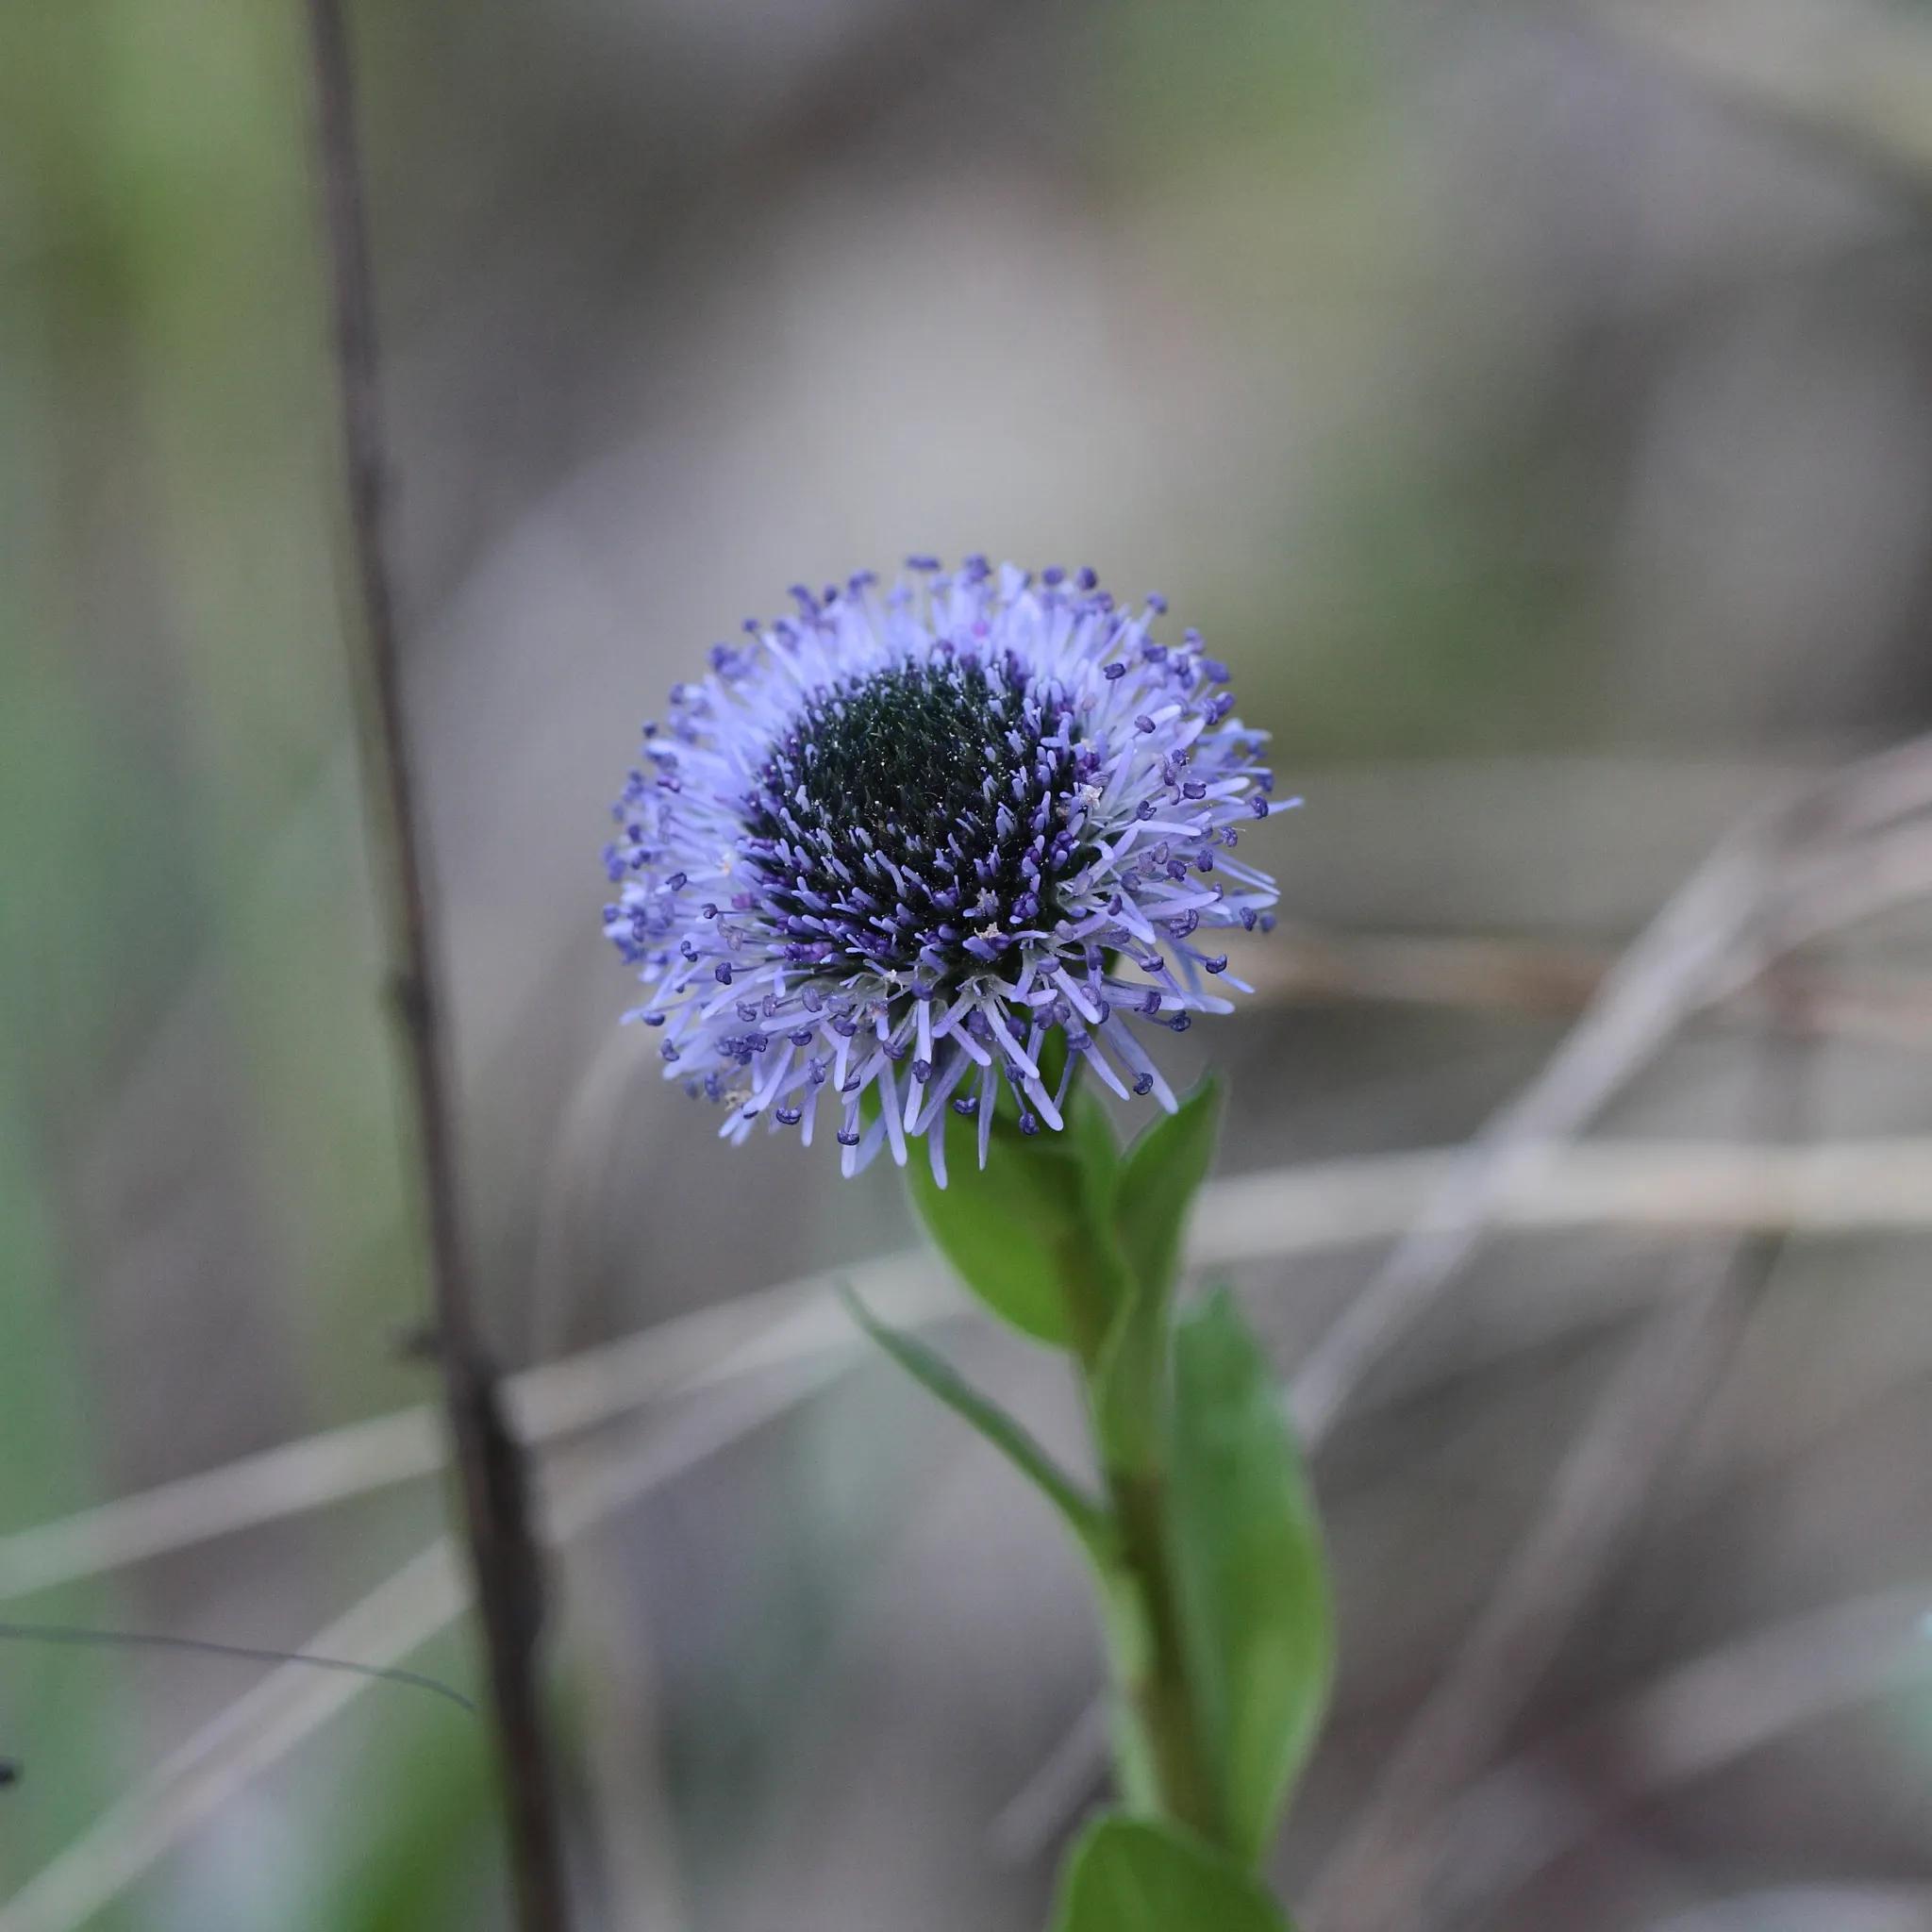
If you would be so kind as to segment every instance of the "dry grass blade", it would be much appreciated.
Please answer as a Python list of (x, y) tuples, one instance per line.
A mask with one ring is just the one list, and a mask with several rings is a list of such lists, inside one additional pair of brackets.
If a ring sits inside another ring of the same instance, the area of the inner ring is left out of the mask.
[[(0, 1602), (18, 1598), (433, 1473), (443, 1465), (444, 1444), (432, 1411), (425, 1406), (329, 1431), (0, 1539)], [(695, 1312), (512, 1378), (506, 1390), (510, 1415), (525, 1441), (541, 1444), (630, 1413), (658, 1401), (698, 1391), (765, 1358), (742, 1351), (768, 1330), (792, 1349), (835, 1336), (828, 1278), (812, 1277)], [(931, 1259), (915, 1253), (863, 1265), (849, 1274), (898, 1320), (916, 1324), (960, 1306)], [(823, 1310), (810, 1329), (785, 1325), (793, 1313), (811, 1307)]]
[[(369, 1678), (318, 1673), (291, 1663), (275, 1669), (169, 1755), (93, 1825), (0, 1908), (0, 1932), (66, 1932), (82, 1925), (253, 1777), (267, 1769), (369, 1688)], [(313, 1635), (303, 1648), (383, 1668), (394, 1666), (462, 1611), (469, 1598), (450, 1540), (441, 1537), (347, 1612)]]
[(1865, 4), (1768, 8), (1742, 0), (1701, 0), (1695, 5), (1662, 5), (1657, 0), (1620, 0), (1591, 8), (1588, 18), (1620, 41), (1738, 108), (1857, 155), (1869, 166), (1922, 195), (1932, 183), (1932, 36), (1908, 11)]
[[(1393, 1253), (1307, 1357), (1286, 1391), (1286, 1407), (1304, 1444), (1312, 1451), (1375, 1360), (1469, 1265), (1491, 1229), (1507, 1220), (1513, 1204), (1547, 1196), (1563, 1143), (1576, 1135), (1698, 1009), (1740, 995), (1779, 952), (1932, 890), (1932, 829), (1919, 822), (1932, 806), (1932, 739), (1920, 738), (1830, 774), (1743, 823), (1718, 846), (1600, 981), (1580, 1020), (1536, 1078), (1500, 1111), (1430, 1191)], [(1047, 1787), (1072, 1789), (1062, 1747), (1009, 1804), (1003, 1816), (1043, 1817)], [(1083, 1713), (1075, 1729), (1091, 1730), (1091, 1711)]]
[[(1230, 938), (1229, 951), (1236, 969), (1266, 1005), (1339, 999), (1571, 1015), (1588, 1007), (1616, 959), (1610, 951), (1501, 937), (1356, 933), (1297, 925), (1260, 939)], [(1820, 972), (1798, 981), (1800, 1024), (1818, 1034), (1932, 1051), (1932, 986), (1921, 976)], [(1765, 1019), (1761, 1004), (1742, 990), (1715, 1004), (1718, 1011), (1757, 1024)]]
[(1932, 1886), (1872, 1881), (1786, 1885), (1763, 1888), (1713, 1899), (1651, 1922), (1645, 1932), (1810, 1932), (1828, 1925), (1836, 1932), (1932, 1932)]
[[(1925, 1619), (1932, 1607), (1932, 1586), (1906, 1586), (1835, 1604), (1759, 1629), (1680, 1666), (1607, 1712), (1498, 1768), (1461, 1796), (1450, 1815), (1445, 1839), (1457, 1849), (1441, 1870), (1428, 1923), (1432, 1929), (1485, 1922), (1504, 1896), (1590, 1839), (1613, 1814), (1684, 1783), (1707, 1775), (1834, 1711), (1924, 1683), (1926, 1669)], [(1596, 1797), (1585, 1797), (1577, 1768), (1588, 1768)]]
[[(1924, 1200), (1932, 1137), (1911, 1136), (1786, 1148), (1706, 1141), (1634, 1141), (1529, 1147), (1533, 1157), (1490, 1197), (1491, 1227), (1531, 1232), (1602, 1226), (1654, 1233), (1724, 1231), (1829, 1236), (1932, 1226), (1932, 1205)], [(1189, 1266), (1198, 1269), (1374, 1242), (1397, 1234), (1467, 1163), (1464, 1150), (1455, 1149), (1310, 1164), (1218, 1182), (1206, 1190), (1188, 1250)]]
[[(1374, 1795), (1316, 1882), (1308, 1916), (1323, 1932), (1374, 1932), (1412, 1923), (1428, 1895), (1441, 1841), (1441, 1809), (1461, 1781), (1479, 1768), (1530, 1692), (1639, 1503), (1644, 1487), (1734, 1331), (1744, 1297), (1722, 1283), (1662, 1314), (1604, 1400), (1561, 1467), (1541, 1518), (1511, 1561), (1457, 1656), (1399, 1742)], [(1680, 1001), (1719, 998), (1807, 940), (1932, 889), (1932, 839), (1915, 818), (1924, 806), (1920, 758), (1892, 755), (1812, 788), (1740, 844), (1739, 864), (1707, 866), (1703, 883), (1735, 873), (1731, 892), (1679, 895), (1703, 916), (1674, 948), (1656, 949), (1674, 969)], [(1399, 1325), (1407, 1308), (1453, 1278), (1480, 1232), (1481, 1209), (1463, 1223), (1463, 1257), (1453, 1240), (1403, 1273), (1401, 1250), (1376, 1291), (1391, 1291), (1386, 1307), (1344, 1336), (1343, 1374), (1377, 1345), (1376, 1323)], [(1507, 1170), (1524, 1112), (1600, 1106), (1619, 1077), (1607, 1058), (1563, 1096), (1562, 1052), (1502, 1124), (1503, 1157), (1469, 1183), (1474, 1196)], [(1753, 1274), (1761, 1279), (1777, 1252), (1774, 1242), (1756, 1243)], [(1607, 991), (1597, 1019), (1614, 1019), (1617, 1003)], [(1657, 992), (1667, 992), (1674, 974), (1657, 966)], [(1317, 1387), (1330, 1415), (1339, 1397)], [(1588, 1017), (1564, 1050), (1591, 1032)], [(1736, 891), (1757, 871), (1757, 891)], [(1643, 1002), (1625, 995), (1635, 1016)]]
[[(371, 1678), (314, 1673), (298, 1664), (283, 1664), (186, 1741), (0, 1908), (0, 1932), (74, 1932), (253, 1780), (294, 1749), (371, 1686)], [(749, 1360), (726, 1401), (700, 1406), (668, 1420), (618, 1459), (589, 1456), (580, 1470), (563, 1472), (549, 1501), (552, 1538), (579, 1535), (613, 1512), (804, 1400), (842, 1371), (858, 1350), (849, 1335), (843, 1349), (778, 1361)], [(303, 1649), (383, 1668), (396, 1664), (463, 1612), (470, 1595), (448, 1539), (439, 1539), (354, 1607), (301, 1645)]]
[(1697, 1008), (1715, 995), (1763, 887), (1766, 860), (1757, 839), (1746, 839), (1715, 854), (1610, 974), (1586, 1014), (1530, 1086), (1495, 1116), (1390, 1257), (1301, 1365), (1289, 1388), (1289, 1407), (1301, 1437), (1310, 1447), (1324, 1435), (1354, 1388), (1374, 1360), (1470, 1262), (1504, 1203), (1533, 1190), (1549, 1164), (1554, 1143), (1577, 1132)]
[(1686, 1257), (1692, 1273), (1646, 1327), (1561, 1464), (1541, 1514), (1514, 1555), (1457, 1656), (1406, 1731), (1371, 1802), (1317, 1880), (1305, 1907), (1305, 1923), (1321, 1932), (1365, 1932), (1408, 1923), (1429, 1889), (1440, 1847), (1442, 1807), (1463, 1781), (1481, 1767), (1535, 1689), (1576, 1610), (1594, 1588), (1608, 1557), (1635, 1518), (1655, 1474), (1732, 1343), (1750, 1289), (1761, 1278), (1771, 1257), (1761, 1254), (1740, 1258)]
[(986, 1832), (989, 1853), (1002, 1864), (1011, 1867), (1026, 1864), (1045, 1847), (1068, 1819), (1077, 1814), (1091, 1790), (1108, 1748), (1107, 1709), (1104, 1698), (1091, 1701), (1047, 1758), (991, 1822)]
[[(1828, 1236), (1932, 1228), (1932, 1138), (1903, 1137), (1789, 1150), (1703, 1142), (1600, 1142), (1551, 1150), (1514, 1191), (1492, 1199), (1492, 1227), (1534, 1231), (1597, 1226), (1657, 1233), (1730, 1229)], [(346, 1426), (0, 1538), (0, 1602), (18, 1598), (432, 1473), (441, 1465), (441, 1441), (426, 1407)], [(720, 1386), (757, 1364), (842, 1344), (845, 1331), (826, 1277), (808, 1277), (662, 1324), (519, 1375), (508, 1385), (509, 1409), (526, 1441), (545, 1445), (663, 1402)], [(1462, 1166), (1461, 1150), (1437, 1150), (1277, 1169), (1211, 1184), (1188, 1243), (1191, 1267), (1228, 1266), (1384, 1241), (1401, 1232)], [(960, 1311), (965, 1305), (930, 1256), (907, 1252), (845, 1271), (864, 1297), (897, 1325), (918, 1326)]]
[[(1782, 1253), (1783, 1236), (1761, 1236), (1733, 1246), (1720, 1260), (1689, 1256), (1691, 1277), (1650, 1322), (1565, 1455), (1533, 1525), (1515, 1549), (1458, 1651), (1405, 1730), (1373, 1795), (1316, 1879), (1307, 1905), (1307, 1921), (1321, 1932), (1381, 1932), (1413, 1924), (1429, 1895), (1441, 1847), (1444, 1808), (1459, 1788), (1486, 1764), (1541, 1682), (1573, 1621), (1637, 1518), (1654, 1480), (1722, 1368)], [(1767, 1036), (1749, 1117), (1777, 1122), (1783, 1139), (1796, 1139), (1805, 1127), (1809, 1056)], [(1790, 950), (1786, 934), (1760, 913), (1756, 936), (1774, 958)], [(1767, 976), (1775, 1007), (1790, 999), (1781, 970)]]
[(49, 1523), (0, 1537), (0, 1602), (122, 1567), (438, 1470), (444, 1460), (443, 1443), (432, 1411), (427, 1407), (397, 1412), (292, 1442)]
[(1917, 740), (1800, 789), (1791, 798), (1748, 821), (1722, 842), (1608, 974), (1585, 1014), (1531, 1084), (1493, 1118), (1392, 1255), (1306, 1359), (1291, 1385), (1288, 1404), (1305, 1443), (1317, 1442), (1373, 1362), (1474, 1258), (1501, 1202), (1531, 1186), (1556, 1144), (1577, 1134), (1695, 1011), (1751, 984), (1781, 946), (1787, 947), (1932, 889), (1932, 836), (1915, 821), (1932, 806), (1932, 741)]
[[(1922, 1623), (1932, 1591), (1909, 1590), (1861, 1600), (1760, 1633), (1687, 1667), (1559, 1748), (1628, 1765), (1630, 1796), (1712, 1769), (1807, 1718), (1923, 1674)], [(273, 1673), (142, 1780), (135, 1790), (0, 1908), (0, 1932), (73, 1932), (243, 1787), (307, 1739), (367, 1688), (367, 1679), (326, 1677), (288, 1665)], [(774, 1335), (758, 1346), (762, 1376), (737, 1382), (729, 1399), (695, 1407), (647, 1433), (620, 1463), (595, 1458), (584, 1472), (562, 1472), (551, 1510), (556, 1536), (578, 1535), (614, 1510), (810, 1395), (852, 1359), (852, 1343), (804, 1358), (784, 1354), (799, 1339)], [(373, 1664), (397, 1663), (462, 1611), (465, 1594), (447, 1542), (438, 1541), (341, 1618), (308, 1639), (303, 1647)], [(1576, 1841), (1574, 1825), (1526, 1843), (1520, 1829), (1508, 1837), (1507, 1854), (1460, 1877), (1460, 1894), (1492, 1896)], [(1457, 1841), (1496, 1846), (1505, 1839), (1493, 1824), (1533, 1772), (1520, 1765), (1488, 1778), (1457, 1806)], [(726, 1358), (713, 1370), (718, 1385), (733, 1384), (738, 1365)]]
[[(1729, 1245), (1722, 1257), (1686, 1255), (1678, 1289), (1648, 1324), (1564, 1457), (1531, 1528), (1515, 1549), (1459, 1650), (1405, 1731), (1374, 1795), (1315, 1882), (1307, 1917), (1323, 1932), (1366, 1932), (1412, 1924), (1429, 1893), (1441, 1848), (1443, 1809), (1457, 1790), (1487, 1763), (1557, 1655), (1564, 1635), (1633, 1524), (1657, 1474), (1721, 1372), (1784, 1251), (1784, 1235), (1761, 1235)], [(1787, 1030), (1763, 1040), (1747, 1116), (1788, 1141), (1801, 1138), (1808, 1119), (1812, 1055)], [(1782, 963), (1765, 976), (1774, 1012), (1790, 1013), (1795, 997)]]

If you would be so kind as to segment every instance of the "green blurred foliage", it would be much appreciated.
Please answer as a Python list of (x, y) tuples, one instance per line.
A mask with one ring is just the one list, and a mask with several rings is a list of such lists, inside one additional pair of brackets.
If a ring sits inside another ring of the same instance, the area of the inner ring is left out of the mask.
[[(276, 1318), (298, 1336), (305, 1401), (290, 1430), (413, 1400), (422, 1378), (388, 1358), (388, 1333), (413, 1316), (419, 1291), (398, 1189), (397, 1139), (338, 624), (320, 299), (311, 221), (301, 11), (277, 0), (33, 0), (0, 10), (0, 1529), (44, 1522), (141, 1477), (105, 1466), (77, 1271), (67, 1177), (111, 1124), (111, 1100), (175, 1015), (213, 1001), (240, 1079), (230, 1096), (263, 1176)], [(29, 1653), (0, 1655), (0, 1751), (25, 1760), (27, 1781), (4, 1798), (0, 1885), (17, 1882), (94, 1818), (147, 1755), (118, 1705), (133, 1666), (98, 1653)], [(398, 1887), (433, 1821), (357, 1804), (343, 1830), (390, 1835), (389, 1906), (316, 1901), (314, 1924), (426, 1924)], [(408, 1790), (443, 1832), (480, 1831), (480, 1729), (469, 1727)], [(36, 1600), (35, 1619), (141, 1627), (139, 1593), (92, 1589)], [(144, 1923), (140, 1891), (111, 1923)], [(450, 1902), (444, 1923), (467, 1923), (469, 1898)]]
[(487, 1927), (501, 1922), (505, 1880), (494, 1818), (496, 1795), (491, 1770), (479, 1747), (480, 1722), (468, 1724), (446, 1709), (403, 1709), (387, 1698), (373, 1720), (351, 1727), (359, 1768), (350, 1767), (345, 1802), (333, 1807), (340, 1848), (324, 1883), (302, 1903), (300, 1924), (311, 1932), (419, 1932), (436, 1926)]
[(1278, 1378), (1230, 1292), (1224, 1287), (1181, 1314), (1174, 1340), (1172, 1484), (1174, 1559), (1190, 1643), (1189, 1669), (1218, 1773), (1225, 1844), (1239, 1857), (1257, 1863), (1273, 1843), (1293, 1786), (1311, 1751), (1329, 1692), (1334, 1649), (1330, 1591), (1319, 1522), (1291, 1432), (1282, 1416)]
[(44, 1107), (84, 1120), (99, 1082), (126, 1077), (129, 1055), (175, 1004), (212, 986), (246, 1075), (242, 1099), (264, 1143), (278, 1259), (290, 1270), (289, 1316), (310, 1326), (324, 1410), (393, 1400), (408, 1385), (367, 1386), (368, 1335), (408, 1312), (392, 1108), (358, 798), (344, 741), (347, 712), (335, 588), (320, 304), (310, 223), (300, 10), (263, 0), (214, 0), (163, 9), (103, 1), (9, 8), (0, 25), (5, 248), (30, 271), (8, 282), (0, 374), (35, 436), (6, 445), (25, 468), (0, 486), (27, 507), (0, 576), (11, 640), (1, 715), (24, 739), (5, 760), (10, 1010), (37, 1014)]
[(1055, 1916), (1053, 1932), (1291, 1932), (1280, 1909), (1265, 1890), (1233, 1860), (1172, 1827), (1114, 1814), (1103, 1817), (1089, 1827), (1071, 1855)]

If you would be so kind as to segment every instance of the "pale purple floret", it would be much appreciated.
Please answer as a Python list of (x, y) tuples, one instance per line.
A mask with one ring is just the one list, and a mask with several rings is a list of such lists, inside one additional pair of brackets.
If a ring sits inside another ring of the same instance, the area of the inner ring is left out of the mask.
[(604, 927), (651, 992), (630, 1018), (661, 1029), (666, 1074), (729, 1108), (722, 1134), (740, 1142), (760, 1118), (811, 1140), (822, 1104), (830, 1111), (846, 1174), (924, 1136), (935, 1178), (944, 1183), (944, 1110), (976, 1118), (982, 1164), (1000, 1081), (1011, 1087), (1024, 1130), (1060, 1126), (1065, 1080), (1049, 1092), (1039, 1065), (1051, 1028), (1112, 1091), (1176, 1102), (1128, 1022), (1185, 1028), (1191, 1013), (1232, 1010), (1205, 982), (1251, 990), (1226, 974), (1226, 952), (1201, 944), (1209, 928), (1273, 926), (1274, 882), (1234, 856), (1241, 827), (1273, 810), (1260, 733), (1235, 718), (1225, 666), (1203, 656), (1197, 632), (1168, 647), (1148, 635), (1165, 602), (1125, 614), (1087, 572), (1026, 574), (974, 558), (950, 575), (921, 557), (911, 577), (882, 593), (869, 573), (816, 595), (795, 588), (798, 613), (713, 650), (708, 676), (673, 690), (669, 722), (645, 725), (643, 758), (612, 811), (620, 830), (605, 856), (617, 892)]

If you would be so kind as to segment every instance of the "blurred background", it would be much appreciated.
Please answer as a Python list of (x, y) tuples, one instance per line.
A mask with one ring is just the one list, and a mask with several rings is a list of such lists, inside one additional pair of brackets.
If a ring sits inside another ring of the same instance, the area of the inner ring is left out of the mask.
[[(731, 1153), (615, 1023), (631, 989), (599, 935), (606, 808), (668, 686), (786, 590), (925, 550), (1078, 565), (1203, 628), (1306, 807), (1255, 836), (1284, 885), (1282, 951), (1257, 1002), (1184, 1043), (1234, 1072), (1226, 1174), (1457, 1143), (1538, 1073), (1594, 974), (1740, 817), (1798, 778), (1932, 724), (1932, 10), (1907, 0), (1610, 0), (1536, 8), (1497, 0), (420, 0), (357, 18), (395, 463), (409, 681), (459, 1033), (471, 1205), (495, 1335), (518, 1368), (914, 1238), (890, 1168), (850, 1185), (787, 1140)], [(0, 1533), (432, 1395), (407, 1335), (424, 1316), (345, 670), (340, 498), (310, 182), (305, 42), (295, 0), (15, 0), (0, 10)], [(1041, 1923), (1058, 1845), (1102, 1788), (1077, 1728), (1099, 1678), (1082, 1576), (1038, 1502), (889, 1370), (862, 1361), (606, 1519), (560, 1565), (554, 1654), (587, 1925), (633, 1932), (1020, 1932)], [(1588, 1594), (1466, 1779), (1466, 1883), (1435, 1893), (1441, 1923), (1582, 1931), (1932, 1927), (1932, 1678), (1829, 1615), (1932, 1574), (1932, 1311), (1924, 1239), (1873, 1234), (1766, 1251), (1626, 1529), (1601, 1540)], [(1723, 1245), (1603, 1231), (1501, 1239), (1378, 1367), (1315, 1459), (1342, 1607), (1337, 1712), (1276, 1867), (1291, 1897), (1317, 1882), (1670, 1282), (1740, 1265)], [(23, 1926), (485, 1932), (503, 1919), (485, 1730), (441, 1703), (380, 1687), (86, 1907)], [(1932, 1131), (1932, 948), (1909, 910), (1814, 949), (1818, 971), (1885, 971), (1891, 1020), (1865, 1030), (1699, 1023), (1626, 1088), (1609, 1132), (1730, 1140)], [(16, 1588), (5, 1615), (295, 1647), (436, 1535), (443, 1491), (422, 1478), (57, 1587)], [(254, 1680), (246, 1665), (0, 1646), (0, 1884), (20, 1888)], [(1755, 1632), (1840, 1631), (1819, 1696), (1731, 1748), (1642, 1756), (1603, 1724)], [(1240, 1273), (1287, 1373), (1379, 1260), (1366, 1242)], [(1073, 1422), (1054, 1364), (969, 1322), (941, 1341), (1060, 1441)], [(462, 1625), (408, 1660), (473, 1687)]]

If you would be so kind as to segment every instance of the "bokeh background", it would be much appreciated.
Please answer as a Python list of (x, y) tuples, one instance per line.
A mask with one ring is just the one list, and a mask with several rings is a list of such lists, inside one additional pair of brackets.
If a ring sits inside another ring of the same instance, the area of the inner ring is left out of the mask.
[[(614, 1024), (630, 990), (598, 934), (605, 809), (665, 688), (786, 589), (926, 550), (1093, 565), (1124, 598), (1158, 587), (1225, 659), (1307, 808), (1257, 833), (1303, 940), (1471, 937), (1587, 959), (1629, 939), (1730, 824), (1798, 775), (1932, 724), (1932, 11), (1909, 0), (1613, 0), (1536, 8), (1496, 0), (425, 0), (358, 10), (410, 686), (460, 1045), (471, 1206), (496, 1337), (518, 1367), (914, 1237), (890, 1170), (850, 1185), (787, 1141), (728, 1153)], [(13, 0), (0, 11), (0, 1533), (425, 1397), (421, 1289), (358, 783), (300, 10), (293, 0)], [(863, 1364), (585, 1539), (561, 1574), (554, 1655), (587, 1924), (630, 1932), (997, 1932), (1041, 1923), (1058, 1843), (1098, 1782), (1021, 1832), (1007, 1814), (1098, 1681), (1081, 1576), (1039, 1505), (887, 1370)], [(1923, 1240), (1794, 1241), (1500, 1757), (1557, 1735), (1737, 1635), (1932, 1573), (1932, 1307)], [(1335, 1720), (1277, 1867), (1291, 1894), (1320, 1867), (1483, 1596), (1682, 1242), (1604, 1234), (1504, 1241), (1374, 1376), (1315, 1466), (1338, 1566), (1343, 1659)], [(1626, 1798), (1613, 1757), (1571, 1767), (1591, 1821), (1560, 1857), (1470, 1908), (1474, 1925), (1878, 1931), (1932, 1925), (1932, 1708), (1907, 1670), (1718, 1766)], [(86, 1924), (206, 1932), (487, 1932), (502, 1909), (484, 1731), (443, 1704), (385, 1687), (256, 1782)], [(1537, 1071), (1568, 1021), (1536, 974), (1469, 993), (1415, 970), (1353, 984), (1343, 965), (1188, 1041), (1234, 1072), (1226, 1173), (1457, 1142)], [(423, 1480), (22, 1600), (8, 1615), (271, 1645), (302, 1643), (435, 1534), (444, 1497)], [(27, 1774), (0, 1796), (0, 1881), (17, 1888), (251, 1679), (244, 1665), (0, 1645), (0, 1746)], [(1613, 1110), (1619, 1134), (1760, 1135), (1762, 1028), (1692, 1027)], [(1932, 1129), (1932, 1059), (1896, 1039), (1813, 1042), (1799, 1078), (1808, 1132)], [(1242, 1274), (1287, 1369), (1377, 1258), (1368, 1247)], [(969, 1323), (945, 1342), (1052, 1432), (1070, 1419), (1054, 1366)], [(1908, 975), (1927, 956), (1907, 920), (1842, 941)], [(411, 1661), (469, 1685), (475, 1657), (458, 1631)]]

